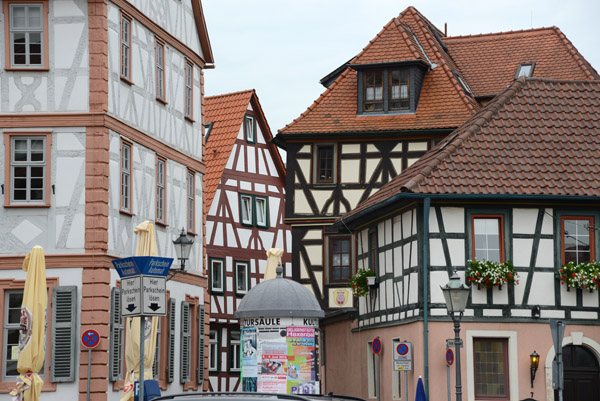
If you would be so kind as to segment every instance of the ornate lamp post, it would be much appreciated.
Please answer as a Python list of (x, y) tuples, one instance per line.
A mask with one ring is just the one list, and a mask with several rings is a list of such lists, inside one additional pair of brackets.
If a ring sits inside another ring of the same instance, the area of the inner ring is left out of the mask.
[(456, 367), (456, 401), (462, 401), (461, 369), (460, 358), (460, 349), (462, 342), (460, 339), (460, 321), (464, 313), (471, 288), (466, 286), (461, 282), (460, 278), (455, 269), (448, 283), (444, 286), (440, 286), (443, 292), (445, 299), (448, 313), (452, 318), (454, 323), (455, 341)]
[(180, 262), (180, 270), (174, 272), (169, 275), (168, 279), (172, 278), (175, 274), (180, 273), (185, 273), (185, 265), (187, 260), (189, 260), (189, 257), (194, 241), (187, 236), (183, 228), (178, 238), (173, 241), (175, 248), (177, 258)]

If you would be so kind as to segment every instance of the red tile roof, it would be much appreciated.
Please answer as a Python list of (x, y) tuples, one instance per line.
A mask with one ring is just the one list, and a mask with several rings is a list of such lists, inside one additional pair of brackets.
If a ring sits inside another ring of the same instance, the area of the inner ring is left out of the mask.
[(535, 62), (533, 77), (547, 78), (561, 80), (585, 80), (600, 79), (597, 73), (557, 27), (519, 31), (443, 38), (449, 53), (465, 77), (476, 96), (494, 96), (503, 90), (514, 78), (519, 64)]
[(346, 215), (344, 220), (377, 205), (400, 193), (407, 192), (426, 194), (549, 195), (600, 196), (600, 163), (597, 158), (600, 153), (600, 81), (558, 81), (530, 78), (520, 78), (468, 121), (414, 164)]

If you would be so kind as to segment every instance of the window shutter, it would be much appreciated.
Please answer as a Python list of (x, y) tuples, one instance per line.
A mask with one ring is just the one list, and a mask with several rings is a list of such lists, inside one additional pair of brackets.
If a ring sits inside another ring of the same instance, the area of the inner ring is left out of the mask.
[(190, 311), (190, 306), (188, 302), (182, 300), (181, 307), (181, 335), (180, 358), (180, 382), (183, 383), (190, 381), (190, 342), (191, 338)]
[(154, 359), (152, 368), (153, 374), (154, 379), (158, 381), (160, 378), (160, 347), (162, 332), (162, 319), (159, 317), (157, 317), (158, 321), (156, 338), (155, 351)]
[(174, 380), (174, 370), (175, 348), (175, 325), (176, 303), (175, 299), (171, 298), (170, 297), (168, 305), (168, 341), (167, 364), (167, 381), (171, 384)]
[(54, 288), (52, 294), (52, 304), (53, 308), (52, 325), (52, 338), (50, 378), (51, 382), (71, 382), (75, 381), (76, 339), (75, 335), (77, 326), (77, 286), (60, 286)]
[(198, 365), (197, 378), (198, 386), (202, 389), (203, 382), (204, 378), (204, 373), (205, 365), (204, 367), (205, 345), (205, 306), (201, 305), (198, 309)]
[(111, 292), (110, 319), (109, 358), (109, 380), (112, 382), (119, 380), (121, 376), (121, 363), (120, 352), (122, 348), (122, 327), (121, 304), (121, 292), (120, 288), (112, 287)]

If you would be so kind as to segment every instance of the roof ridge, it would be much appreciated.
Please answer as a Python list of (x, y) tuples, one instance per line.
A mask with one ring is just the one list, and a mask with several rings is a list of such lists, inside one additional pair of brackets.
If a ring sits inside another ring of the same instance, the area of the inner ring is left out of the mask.
[(551, 31), (557, 27), (554, 26), (550, 27), (543, 27), (527, 29), (495, 32), (483, 33), (467, 35), (448, 36), (444, 38), (451, 41), (457, 39), (462, 39), (483, 37), (488, 36), (501, 35), (518, 34), (523, 33), (527, 33), (539, 31)]
[[(600, 79), (600, 77), (597, 72), (585, 58), (581, 54), (575, 47), (569, 39), (564, 34), (557, 26), (552, 27), (561, 40), (562, 43), (566, 46), (569, 51), (570, 55), (574, 58), (577, 64), (583, 69), (585, 74), (592, 80)], [(590, 72), (590, 68), (593, 72), (595, 73)]]
[(410, 38), (406, 28), (410, 30), (411, 35), (415, 36), (410, 28), (410, 27), (403, 23), (398, 20), (398, 18), (394, 18), (393, 20), (400, 34), (404, 39), (409, 48), (414, 56), (418, 59), (422, 59), (425, 55), (415, 48), (414, 43)]
[(353, 63), (357, 60), (373, 45), (375, 41), (381, 37), (383, 33), (392, 23), (395, 19), (396, 18), (392, 18), (389, 22), (384, 25), (382, 29), (378, 32), (374, 38), (370, 40), (368, 44), (353, 58), (350, 60), (349, 64)]
[(563, 79), (556, 79), (537, 77), (526, 77), (526, 82), (536, 81), (548, 83), (569, 84), (585, 84), (600, 85), (600, 80), (587, 80), (579, 79), (575, 80)]
[(245, 90), (241, 90), (239, 91), (222, 94), (217, 95), (205, 96), (203, 97), (206, 99), (211, 99), (236, 95), (248, 93), (256, 93), (256, 90), (254, 89), (249, 89)]
[(491, 119), (514, 95), (525, 87), (526, 83), (526, 79), (523, 76), (515, 81), (485, 107), (477, 113), (460, 127), (455, 134), (446, 145), (442, 145), (433, 159), (420, 168), (419, 172), (400, 189), (404, 192), (411, 192), (438, 167), (446, 158), (452, 154), (470, 137), (478, 132), (482, 126), (488, 123)]
[(413, 6), (409, 6), (409, 7), (399, 14), (402, 15), (406, 12), (409, 11), (413, 14), (417, 15), (420, 18), (424, 20), (427, 24), (435, 29), (441, 36), (445, 37), (446, 35), (426, 17), (417, 9)]

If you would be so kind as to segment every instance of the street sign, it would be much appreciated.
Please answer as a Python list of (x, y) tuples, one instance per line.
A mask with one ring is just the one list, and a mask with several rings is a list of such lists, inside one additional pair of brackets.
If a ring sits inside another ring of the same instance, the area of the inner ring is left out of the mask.
[(378, 336), (373, 340), (372, 344), (372, 348), (373, 352), (377, 355), (379, 355), (382, 350), (382, 346), (381, 341)]
[(83, 346), (87, 349), (92, 349), (99, 345), (100, 339), (99, 333), (95, 330), (91, 329), (87, 329), (89, 330), (84, 331), (81, 338), (81, 342)]
[(460, 338), (458, 341), (455, 339), (446, 339), (446, 348), (455, 348), (456, 344), (460, 345), (459, 346), (459, 348), (462, 348), (463, 346), (462, 340)]
[(133, 276), (135, 277), (122, 278), (121, 283), (121, 312), (123, 317), (140, 316), (142, 308), (141, 303), (141, 276)]
[(452, 349), (448, 348), (446, 351), (446, 362), (448, 366), (451, 366), (453, 364), (454, 360), (454, 353)]
[(113, 265), (121, 278), (143, 275), (147, 275), (165, 277), (168, 273), (173, 260), (172, 258), (168, 258), (151, 256), (137, 256), (118, 259), (112, 261)]
[(564, 387), (563, 367), (562, 354), (562, 340), (564, 335), (565, 327), (565, 322), (562, 320), (550, 319), (550, 325), (553, 342), (556, 355), (553, 362), (552, 377), (552, 383), (553, 389), (563, 389)]
[(394, 341), (393, 344), (394, 352), (393, 361), (393, 365), (394, 371), (412, 371), (412, 343), (408, 342)]
[(166, 281), (165, 277), (147, 276), (142, 276), (142, 314), (146, 316), (150, 316), (157, 315), (155, 316), (166, 315)]

